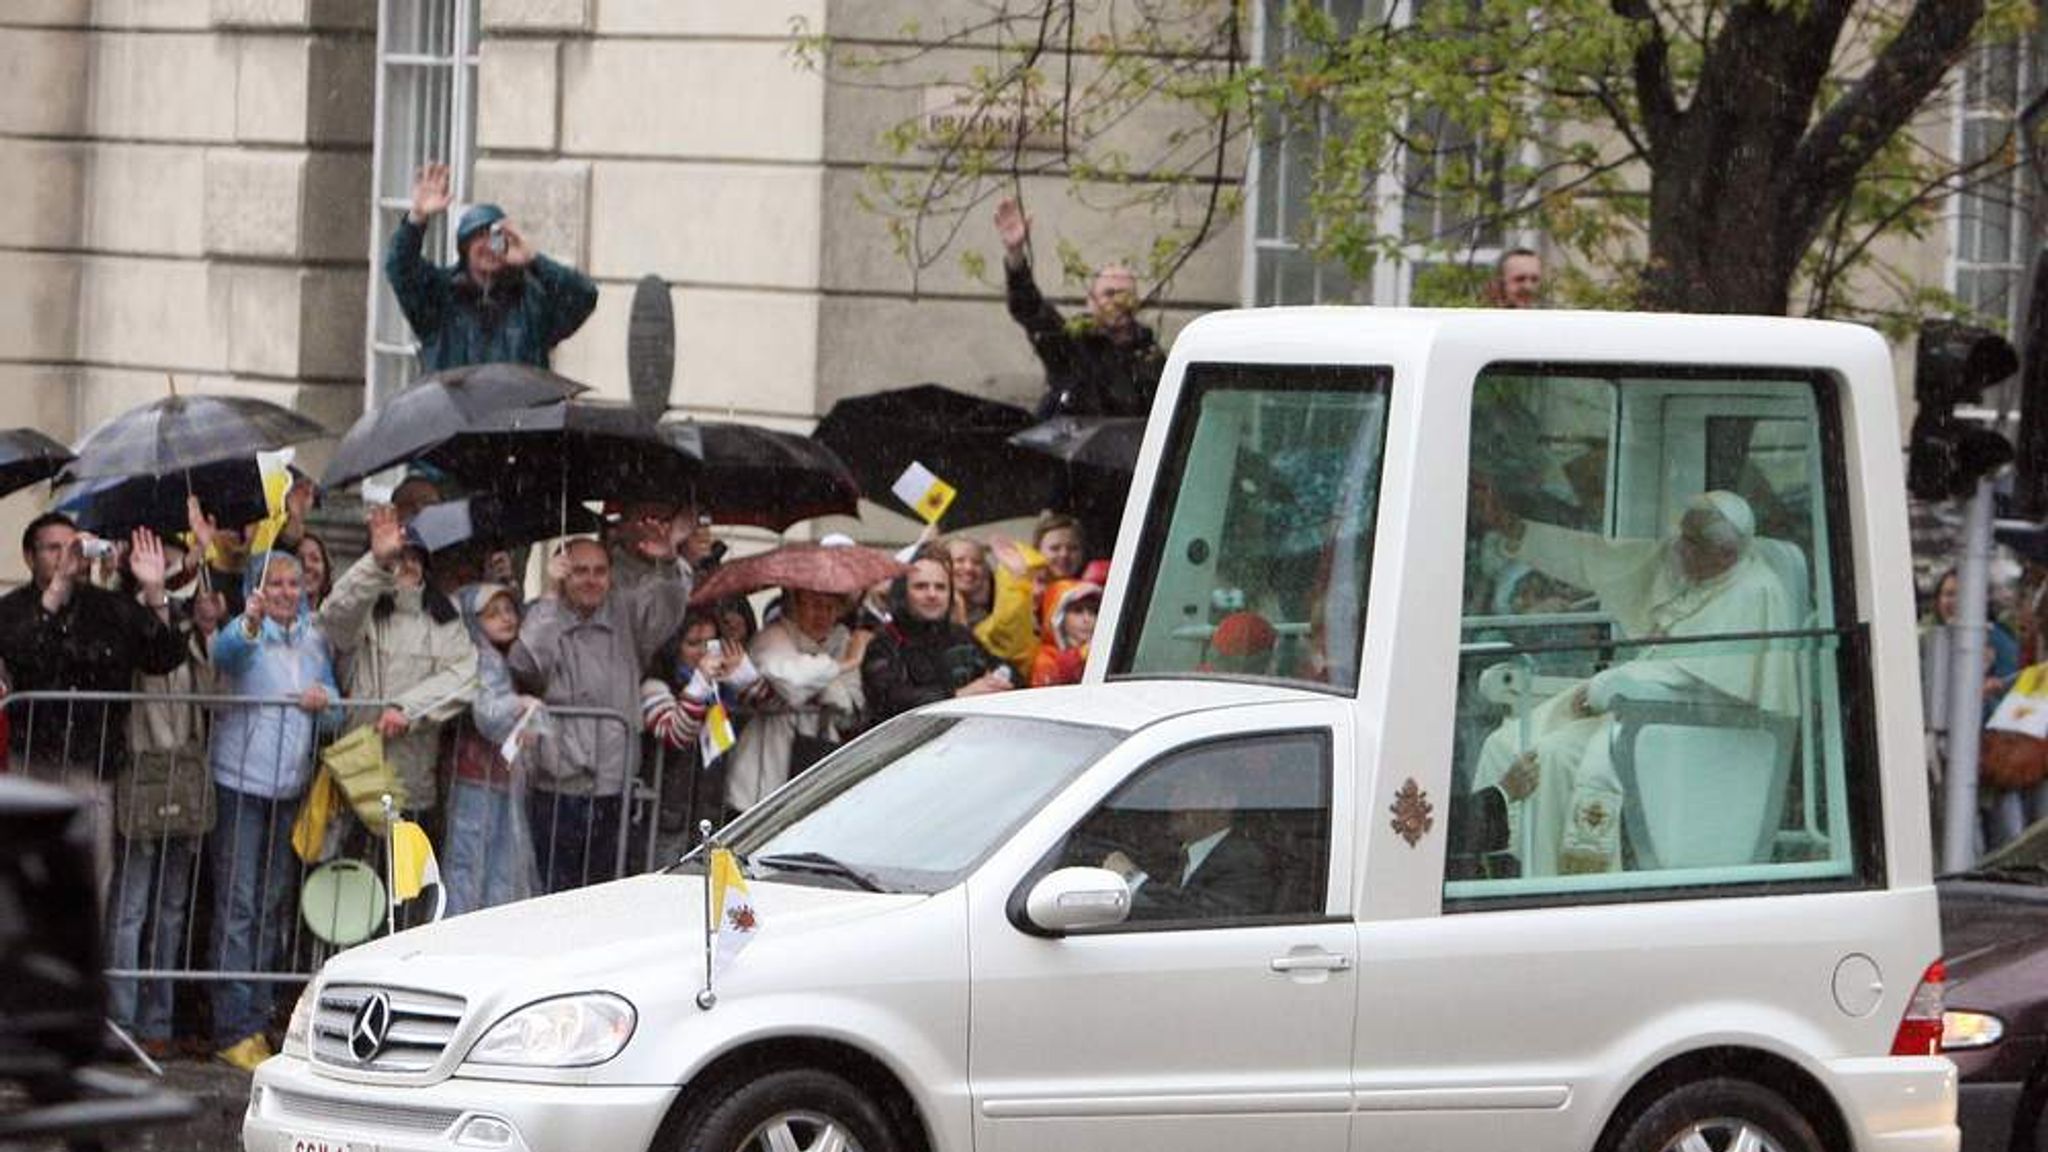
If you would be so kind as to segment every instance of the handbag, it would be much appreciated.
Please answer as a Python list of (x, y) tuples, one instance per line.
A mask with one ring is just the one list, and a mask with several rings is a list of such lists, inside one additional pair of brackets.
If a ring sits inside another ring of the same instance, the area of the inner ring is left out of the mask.
[(394, 813), (406, 807), (407, 793), (399, 774), (384, 756), (384, 740), (372, 724), (364, 724), (348, 731), (321, 752), (321, 762), (341, 788), (348, 804), (365, 826), (378, 833), (386, 830), (382, 797), (389, 794)]
[(2048, 664), (2036, 664), (2024, 670), (1986, 723), (1981, 745), (1979, 776), (1982, 783), (1996, 789), (2017, 790), (2030, 788), (2048, 778), (2048, 735)]
[(204, 749), (188, 746), (169, 750), (136, 752), (132, 757), (129, 770), (118, 787), (116, 799), (116, 825), (122, 837), (135, 839), (202, 837), (212, 830), (216, 817), (215, 788)]

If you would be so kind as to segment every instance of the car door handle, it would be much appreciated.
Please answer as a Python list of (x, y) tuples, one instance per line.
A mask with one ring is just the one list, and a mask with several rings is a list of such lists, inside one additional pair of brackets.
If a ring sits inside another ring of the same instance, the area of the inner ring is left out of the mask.
[(1272, 971), (1279, 973), (1310, 971), (1348, 971), (1352, 964), (1350, 956), (1331, 953), (1314, 953), (1303, 955), (1291, 955), (1272, 959), (1269, 964)]

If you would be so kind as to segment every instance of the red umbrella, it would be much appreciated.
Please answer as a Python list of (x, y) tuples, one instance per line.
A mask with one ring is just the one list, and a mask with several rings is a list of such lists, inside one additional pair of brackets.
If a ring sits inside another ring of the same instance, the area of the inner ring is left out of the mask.
[(908, 568), (881, 550), (856, 545), (791, 544), (724, 564), (698, 586), (691, 599), (695, 603), (707, 603), (746, 594), (766, 588), (779, 587), (848, 595), (905, 572)]

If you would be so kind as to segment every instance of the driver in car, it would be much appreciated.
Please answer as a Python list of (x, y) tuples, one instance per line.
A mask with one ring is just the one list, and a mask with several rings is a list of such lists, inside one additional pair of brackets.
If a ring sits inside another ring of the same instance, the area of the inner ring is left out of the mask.
[(1268, 912), (1274, 890), (1274, 876), (1265, 852), (1233, 823), (1239, 806), (1236, 786), (1213, 770), (1184, 772), (1171, 786), (1166, 824), (1178, 847), (1174, 863), (1157, 874), (1149, 874), (1121, 849), (1109, 852), (1101, 867), (1122, 874), (1132, 889), (1131, 920), (1227, 919)]
[[(1796, 666), (1790, 649), (1748, 639), (1714, 644), (1648, 644), (1623, 650), (1626, 659), (1537, 705), (1526, 718), (1512, 715), (1484, 741), (1473, 777), (1475, 791), (1496, 788), (1524, 809), (1513, 847), (1526, 876), (1611, 871), (1619, 868), (1622, 789), (1608, 750), (1616, 699), (1740, 703), (1790, 716), (1798, 711)], [(1507, 509), (1489, 486), (1476, 486), (1472, 497), (1475, 518), (1504, 537), (1509, 555), (1548, 577), (1594, 592), (1624, 639), (1637, 641), (1790, 631), (1799, 627), (1785, 583), (1754, 551), (1755, 519), (1748, 502), (1728, 491), (1708, 491), (1687, 502), (1674, 535), (1663, 539), (1614, 539), (1525, 520)]]

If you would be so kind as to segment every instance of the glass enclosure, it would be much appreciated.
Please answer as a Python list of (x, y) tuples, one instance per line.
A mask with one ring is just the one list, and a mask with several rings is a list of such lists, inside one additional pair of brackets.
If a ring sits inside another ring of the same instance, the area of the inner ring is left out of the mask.
[(1390, 370), (1375, 367), (1196, 364), (1189, 367), (1153, 507), (1148, 519), (1109, 674), (1112, 678), (1181, 675), (1253, 677), (1347, 690), (1356, 686), (1383, 449)]
[(1843, 487), (1831, 382), (1804, 376), (1507, 366), (1488, 370), (1475, 384), (1457, 708), (1455, 787), (1446, 896), (1451, 907), (1568, 893), (1852, 882), (1875, 875), (1878, 838), (1861, 632), (1837, 572), (1852, 570), (1835, 526)]

